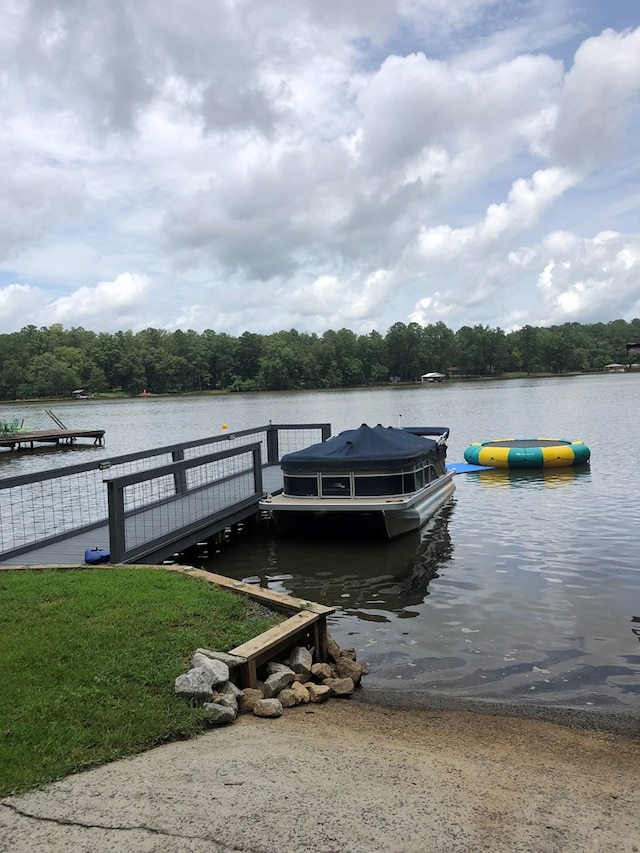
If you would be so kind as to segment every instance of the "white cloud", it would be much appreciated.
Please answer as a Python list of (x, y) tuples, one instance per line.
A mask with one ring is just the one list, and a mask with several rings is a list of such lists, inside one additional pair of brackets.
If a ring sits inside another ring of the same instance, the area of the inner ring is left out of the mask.
[(6, 171), (0, 173), (0, 262), (14, 255), (25, 247), (42, 240), (53, 230), (68, 223), (81, 214), (84, 200), (82, 190), (72, 178), (59, 173), (54, 167), (38, 166), (28, 169), (11, 162), (13, 158), (6, 157), (5, 161)]
[(41, 311), (42, 325), (60, 323), (66, 326), (81, 325), (91, 329), (120, 328), (130, 328), (137, 323), (137, 319), (153, 297), (151, 283), (147, 276), (133, 273), (122, 273), (113, 281), (99, 283), (93, 287), (81, 287), (69, 295), (59, 297), (48, 302), (46, 309)]
[(28, 285), (14, 283), (0, 289), (0, 332), (5, 333), (15, 331), (30, 323), (29, 318), (36, 314), (42, 303), (42, 295), (39, 289)]
[(613, 232), (602, 232), (591, 239), (582, 239), (566, 234), (550, 235), (540, 249), (548, 261), (538, 280), (538, 288), (549, 317), (554, 322), (574, 321), (583, 322), (595, 322), (601, 319), (631, 319), (640, 313), (640, 235), (630, 237)]
[(452, 262), (462, 254), (474, 238), (474, 229), (470, 227), (454, 229), (447, 225), (438, 225), (428, 229), (423, 229), (418, 240), (420, 256), (426, 261), (437, 261)]
[(423, 159), (426, 168), (421, 176), (425, 179), (433, 177), (428, 168), (434, 152), (438, 155), (438, 175), (444, 166), (444, 179), (455, 186), (461, 180), (478, 180), (501, 163), (517, 154), (540, 149), (540, 136), (548, 129), (555, 91), (561, 80), (561, 65), (547, 57), (522, 56), (483, 71), (467, 71), (447, 62), (430, 60), (421, 53), (404, 57), (389, 57), (358, 99), (364, 113), (362, 155), (371, 160), (372, 168), (387, 167), (401, 170)]
[[(345, 316), (351, 319), (363, 321), (384, 310), (384, 306), (386, 301), (396, 285), (397, 276), (392, 272), (379, 268), (367, 276), (361, 287), (351, 289), (351, 293), (345, 312)], [(388, 318), (385, 326), (390, 324)]]
[(442, 321), (446, 324), (451, 321), (455, 321), (458, 315), (455, 304), (451, 302), (451, 294), (446, 293), (442, 294), (437, 291), (432, 295), (419, 300), (409, 317), (409, 322), (416, 322), (422, 325), (427, 325)]
[(291, 327), (322, 332), (327, 328), (384, 329), (397, 320), (501, 326), (637, 314), (637, 208), (640, 180), (634, 134), (640, 128), (640, 30), (590, 29), (588, 4), (512, 3), (507, 0), (386, 0), (301, 4), (295, 0), (185, 0), (101, 2), (7, 0), (0, 40), (3, 90), (0, 119), (0, 281), (15, 282), (2, 291), (3, 329), (54, 322), (110, 330), (151, 326), (262, 332)]
[(562, 162), (591, 167), (615, 155), (620, 143), (625, 124), (633, 112), (637, 114), (638, 98), (640, 90), (640, 28), (630, 32), (618, 33), (610, 29), (583, 42), (576, 53), (574, 65), (567, 73), (559, 100), (558, 121), (553, 141), (554, 155)]
[[(483, 219), (472, 225), (457, 229), (441, 225), (422, 230), (418, 239), (418, 254), (423, 261), (453, 262), (465, 255), (471, 259), (494, 251), (497, 245), (508, 235), (521, 233), (539, 222), (546, 209), (577, 181), (573, 176), (561, 169), (551, 169), (535, 172), (531, 180), (518, 179), (511, 188), (506, 202), (490, 204)], [(523, 252), (521, 248), (514, 256), (519, 258)]]
[(507, 202), (489, 206), (484, 222), (480, 225), (478, 236), (481, 241), (492, 241), (509, 231), (517, 232), (536, 224), (549, 206), (577, 182), (577, 178), (565, 170), (554, 168), (535, 172), (531, 180), (519, 179), (515, 182), (509, 194)]

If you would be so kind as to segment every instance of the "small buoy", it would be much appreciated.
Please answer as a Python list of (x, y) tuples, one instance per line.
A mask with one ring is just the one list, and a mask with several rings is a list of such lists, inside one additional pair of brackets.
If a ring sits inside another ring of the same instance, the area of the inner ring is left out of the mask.
[(227, 429), (227, 424), (225, 423), (224, 422), (221, 426), (222, 429), (225, 430)]

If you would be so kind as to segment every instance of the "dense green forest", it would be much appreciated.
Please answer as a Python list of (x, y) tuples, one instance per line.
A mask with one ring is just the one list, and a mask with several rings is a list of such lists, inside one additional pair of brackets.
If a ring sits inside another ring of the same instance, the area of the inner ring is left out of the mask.
[(640, 319), (589, 324), (568, 323), (550, 327), (526, 326), (510, 333), (480, 325), (463, 327), (454, 332), (441, 322), (430, 325), (394, 323), (384, 335), (376, 331), (361, 336), (344, 328), (319, 335), (289, 330), (266, 335), (246, 332), (237, 337), (213, 331), (167, 331), (150, 328), (137, 332), (97, 333), (81, 328), (64, 329), (61, 325), (39, 328), (29, 325), (18, 332), (0, 335), (0, 400), (64, 397), (81, 388), (94, 395), (116, 390), (131, 395), (143, 393), (181, 393), (216, 389), (234, 391), (351, 387), (395, 381), (418, 381), (423, 373), (434, 371), (458, 377), (497, 376), (510, 373), (562, 373), (601, 370), (606, 363), (627, 363), (626, 343), (640, 339)]

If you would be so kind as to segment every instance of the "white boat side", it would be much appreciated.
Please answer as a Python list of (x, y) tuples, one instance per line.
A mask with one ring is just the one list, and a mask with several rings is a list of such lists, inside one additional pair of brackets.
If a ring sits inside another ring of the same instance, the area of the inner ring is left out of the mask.
[(379, 514), (383, 517), (386, 533), (390, 539), (421, 527), (448, 501), (456, 488), (453, 481), (454, 471), (448, 471), (416, 491), (405, 495), (366, 497), (306, 497), (281, 494), (264, 496), (259, 505), (261, 510), (267, 511), (277, 520), (281, 513), (314, 513), (320, 516), (349, 513), (365, 515)]

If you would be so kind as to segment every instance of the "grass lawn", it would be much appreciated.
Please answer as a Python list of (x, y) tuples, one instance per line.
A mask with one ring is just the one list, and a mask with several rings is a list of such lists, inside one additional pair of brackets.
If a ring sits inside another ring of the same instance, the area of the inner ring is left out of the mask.
[(174, 693), (174, 678), (188, 669), (191, 656), (198, 646), (225, 651), (254, 637), (281, 620), (278, 615), (261, 619), (256, 605), (244, 597), (215, 587), (204, 580), (149, 568), (96, 568), (88, 570), (1, 571), (0, 581), (0, 796), (17, 793), (78, 771), (145, 750), (166, 741), (189, 737), (204, 730), (204, 713)]

